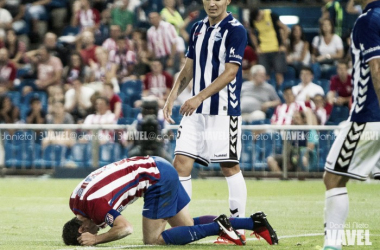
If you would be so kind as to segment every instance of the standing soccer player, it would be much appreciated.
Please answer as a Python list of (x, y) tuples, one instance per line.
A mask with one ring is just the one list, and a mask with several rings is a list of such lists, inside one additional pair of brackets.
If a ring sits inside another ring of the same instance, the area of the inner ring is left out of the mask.
[(325, 215), (325, 243), (324, 250), (340, 250), (342, 246), (339, 239), (333, 239), (334, 235), (340, 235), (333, 231), (344, 229), (345, 221), (348, 215), (349, 201), (346, 186), (349, 178), (365, 181), (372, 169), (375, 177), (380, 177), (379, 167), (380, 161), (380, 140), (368, 140), (368, 133), (380, 133), (380, 21), (380, 1), (376, 0), (359, 0), (355, 2), (362, 4), (365, 8), (363, 13), (356, 22), (353, 30), (351, 47), (352, 51), (353, 67), (353, 103), (350, 117), (347, 126), (341, 130), (339, 135), (332, 147), (327, 159), (325, 169), (324, 181), (326, 188)]
[(226, 178), (229, 190), (229, 204), (232, 217), (244, 217), (247, 192), (244, 178), (240, 170), (239, 163), (241, 144), (240, 138), (241, 130), (240, 94), (242, 82), (242, 74), (241, 65), (247, 41), (247, 33), (242, 24), (225, 10), (232, 0), (203, 0), (204, 8), (207, 14), (206, 18), (198, 22), (192, 27), (186, 61), (171, 91), (164, 108), (164, 116), (167, 121), (174, 123), (171, 117), (173, 104), (175, 100), (193, 78), (194, 85), (193, 90), (193, 96), (182, 105), (180, 112), (184, 116), (178, 130), (175, 153), (174, 165), (179, 174), (181, 182), (190, 197), (192, 192), (191, 173), (194, 161), (206, 166), (211, 162), (220, 163), (222, 172)]

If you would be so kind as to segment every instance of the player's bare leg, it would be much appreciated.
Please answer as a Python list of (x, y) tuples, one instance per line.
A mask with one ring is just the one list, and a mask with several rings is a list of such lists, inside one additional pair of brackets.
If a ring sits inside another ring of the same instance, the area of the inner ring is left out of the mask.
[(164, 245), (166, 244), (161, 235), (162, 233), (165, 229), (167, 222), (167, 220), (163, 219), (150, 219), (143, 216), (143, 220), (142, 224), (143, 228), (143, 240), (144, 244), (149, 245)]
[[(231, 162), (224, 162), (220, 164), (221, 170), (226, 179), (228, 184), (229, 194), (229, 202), (231, 217), (241, 217), (239, 218), (245, 217), (245, 212), (247, 197), (247, 191), (246, 184), (239, 165), (235, 163)], [(244, 230), (240, 231), (239, 229), (239, 233), (244, 234)]]
[(171, 227), (186, 226), (193, 226), (194, 224), (194, 220), (190, 215), (188, 208), (188, 206), (185, 206), (180, 212), (173, 217), (168, 219), (168, 221), (171, 226)]
[(195, 160), (187, 156), (181, 155), (176, 155), (173, 162), (173, 165), (177, 171), (179, 176), (180, 181), (190, 198), (191, 198), (192, 194), (192, 190), (191, 173)]
[[(346, 185), (349, 179), (348, 177), (338, 175), (327, 172), (325, 172), (324, 177), (324, 183), (326, 187), (325, 206), (325, 234), (333, 232), (327, 230), (333, 230), (342, 229), (348, 215), (349, 207), (349, 203)], [(332, 245), (325, 239), (325, 249), (341, 249), (341, 245)]]

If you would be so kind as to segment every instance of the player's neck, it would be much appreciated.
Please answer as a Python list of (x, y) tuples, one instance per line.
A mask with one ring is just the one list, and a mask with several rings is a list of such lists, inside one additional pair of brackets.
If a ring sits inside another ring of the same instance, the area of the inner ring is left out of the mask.
[(224, 13), (214, 18), (210, 17), (210, 16), (208, 17), (209, 19), (210, 26), (212, 26), (218, 23), (228, 16), (228, 14), (229, 13), (225, 12)]

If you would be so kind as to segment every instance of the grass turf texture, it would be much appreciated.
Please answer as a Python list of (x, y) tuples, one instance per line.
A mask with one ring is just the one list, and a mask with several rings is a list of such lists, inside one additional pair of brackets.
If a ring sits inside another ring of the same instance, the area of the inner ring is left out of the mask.
[[(6, 178), (0, 180), (0, 249), (14, 250), (25, 249), (93, 249), (95, 248), (75, 247), (66, 247), (61, 240), (61, 232), (63, 224), (73, 216), (68, 206), (69, 196), (80, 180)], [(278, 246), (270, 246), (263, 240), (258, 241), (248, 240), (245, 249), (316, 249), (323, 244), (323, 222), (324, 188), (322, 181), (259, 181), (247, 179), (248, 196), (247, 209), (247, 215), (260, 210), (264, 211), (268, 216), (269, 221), (276, 230), (279, 237), (284, 237)], [(378, 213), (380, 198), (378, 194), (380, 183), (375, 182), (369, 183), (351, 182), (348, 186), (350, 201), (350, 211), (347, 223), (356, 223), (368, 224), (370, 229), (372, 246), (350, 246), (345, 249), (380, 249), (380, 220)], [(193, 199), (190, 206), (191, 214), (195, 216), (224, 213), (229, 215), (227, 185), (225, 179), (193, 180)], [(134, 234), (118, 241), (98, 246), (94, 249), (128, 249), (132, 245), (140, 245), (139, 249), (229, 249), (236, 246), (217, 246), (211, 243), (217, 237), (210, 237), (187, 246), (159, 246), (147, 247), (142, 245), (141, 215), (142, 207), (142, 198), (124, 210), (123, 215), (134, 225)], [(295, 235), (320, 234), (316, 236), (300, 237), (294, 237)]]

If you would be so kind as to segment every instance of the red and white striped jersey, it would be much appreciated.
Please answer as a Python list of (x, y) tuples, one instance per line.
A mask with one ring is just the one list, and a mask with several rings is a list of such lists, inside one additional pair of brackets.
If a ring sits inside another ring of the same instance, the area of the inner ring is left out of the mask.
[(148, 157), (138, 157), (128, 158), (105, 166), (96, 170), (90, 174), (81, 182), (77, 185), (70, 198), (70, 208), (76, 215), (79, 214), (91, 219), (100, 227), (106, 227), (106, 216), (112, 209), (121, 212), (130, 204), (131, 204), (140, 197), (143, 197), (147, 189), (160, 180), (160, 173), (153, 158)]
[(148, 44), (148, 50), (154, 52), (156, 58), (161, 58), (166, 56), (170, 56), (172, 47), (173, 44), (176, 43), (177, 34), (174, 26), (171, 24), (167, 22), (163, 21), (161, 21), (158, 28), (154, 26), (150, 27), (147, 32)]
[(88, 10), (81, 10), (78, 12), (76, 17), (81, 28), (86, 28), (90, 27), (90, 28), (100, 23), (100, 13), (95, 9), (90, 9)]
[(302, 111), (306, 109), (305, 103), (301, 102), (294, 102), (289, 105), (285, 103), (277, 106), (276, 110), (271, 119), (271, 124), (278, 125), (291, 125), (292, 123), (292, 118), (294, 113), (298, 111)]

